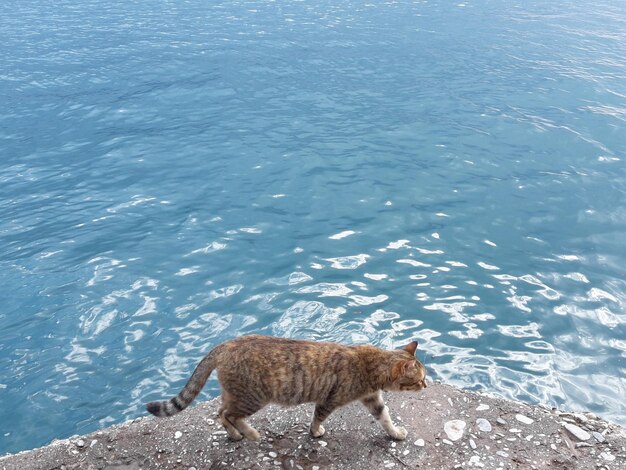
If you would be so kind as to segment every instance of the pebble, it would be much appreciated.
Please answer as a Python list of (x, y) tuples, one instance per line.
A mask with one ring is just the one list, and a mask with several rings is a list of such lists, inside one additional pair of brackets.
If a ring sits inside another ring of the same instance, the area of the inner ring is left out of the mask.
[(477, 447), (477, 446), (474, 440), (472, 439), (470, 439), (469, 442), (469, 444), (472, 449), (476, 449)]
[(274, 458), (276, 458), (278, 454), (275, 452), (272, 451), (268, 453), (269, 457)]
[(479, 418), (476, 420), (476, 424), (478, 428), (481, 432), (490, 432), (492, 431), (492, 427), (488, 420), (487, 420), (483, 418)]
[(504, 457), (502, 458), (506, 458), (510, 455), (506, 452), (502, 451), (498, 451), (495, 453), (499, 456)]
[(591, 436), (588, 432), (573, 424), (569, 423), (565, 423), (564, 426), (566, 430), (580, 441), (584, 441), (588, 440), (592, 437)]
[(175, 440), (176, 439), (180, 439), (178, 438), (182, 437), (182, 432), (180, 431), (176, 431), (174, 435)]
[(403, 451), (403, 455), (405, 455), (405, 456), (409, 454), (410, 451), (407, 449)]
[(600, 455), (603, 459), (610, 462), (615, 460), (616, 457), (613, 455), (607, 452), (602, 452)]
[(594, 431), (590, 434), (592, 434), (594, 438), (597, 442), (601, 443), (605, 442), (605, 437), (600, 433), (596, 431)]
[(417, 439), (414, 443), (414, 445), (421, 447), (424, 447), (425, 443), (426, 442), (422, 439)]
[(514, 433), (521, 433), (521, 430), (517, 428), (511, 428), (509, 431), (509, 432)]
[(449, 440), (453, 441), (457, 441), (463, 436), (466, 425), (465, 421), (459, 420), (452, 420), (446, 422), (444, 426), (444, 430)]
[(476, 411), (485, 411), (490, 409), (490, 406), (485, 404), (479, 404), (479, 405), (476, 409)]
[(500, 417), (499, 416), (496, 420), (497, 423), (501, 425), (506, 425), (507, 423), (507, 421)]
[(76, 444), (77, 447), (81, 448), (85, 446), (85, 441), (81, 439), (80, 439), (78, 440), (77, 440), (75, 444)]
[(452, 445), (454, 444), (450, 441), (446, 439), (443, 439), (443, 442), (448, 445)]
[(586, 442), (577, 442), (575, 446), (576, 448), (585, 447), (592, 447), (592, 444), (590, 444)]
[(327, 442), (322, 440), (318, 441), (318, 442), (321, 447), (325, 447), (327, 446)]
[(194, 466), (188, 468), (190, 469), (187, 470), (197, 470), (196, 467), (192, 467)]
[(520, 422), (524, 424), (530, 425), (531, 424), (535, 421), (534, 420), (524, 415), (520, 414), (516, 414), (515, 418)]

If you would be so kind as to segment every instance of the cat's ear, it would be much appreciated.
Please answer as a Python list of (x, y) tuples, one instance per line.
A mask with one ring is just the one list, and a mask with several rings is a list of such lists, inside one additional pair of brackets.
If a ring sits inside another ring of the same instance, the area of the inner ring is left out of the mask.
[(418, 345), (417, 341), (413, 341), (406, 346), (403, 349), (408, 352), (413, 356), (414, 356)]

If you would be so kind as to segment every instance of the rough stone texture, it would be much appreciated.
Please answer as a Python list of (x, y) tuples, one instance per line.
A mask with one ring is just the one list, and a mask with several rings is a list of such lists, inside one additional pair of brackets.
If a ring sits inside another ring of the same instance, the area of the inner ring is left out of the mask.
[[(344, 469), (418, 468), (431, 469), (477, 468), (492, 469), (626, 469), (626, 430), (589, 414), (584, 415), (585, 420), (573, 418), (581, 428), (602, 434), (604, 443), (591, 438), (593, 445), (578, 447), (563, 425), (565, 419), (574, 415), (457, 389), (446, 385), (434, 384), (419, 394), (388, 394), (386, 398), (393, 420), (410, 431), (405, 441), (397, 442), (390, 439), (360, 404), (352, 404), (335, 412), (325, 424), (326, 433), (321, 440), (309, 437), (308, 426), (312, 410), (310, 405), (287, 409), (269, 407), (250, 419), (263, 435), (260, 442), (231, 442), (219, 423), (214, 420), (218, 404), (216, 400), (201, 404), (171, 418), (142, 418), (84, 436), (56, 441), (46, 447), (0, 458), (0, 470), (40, 470), (101, 469), (114, 470), (165, 469), (188, 470), (193, 467), (199, 470), (228, 468)], [(456, 442), (448, 441), (443, 425), (452, 420), (461, 420), (467, 423), (462, 437)], [(498, 423), (499, 417), (512, 424), (519, 413), (534, 420), (518, 429)], [(475, 424), (478, 417), (497, 423), (489, 433), (479, 432)], [(490, 405), (489, 409), (475, 410), (480, 403)]]

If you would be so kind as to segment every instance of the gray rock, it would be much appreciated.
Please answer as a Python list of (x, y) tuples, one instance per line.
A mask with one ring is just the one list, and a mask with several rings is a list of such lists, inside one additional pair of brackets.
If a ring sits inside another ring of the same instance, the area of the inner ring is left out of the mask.
[(492, 431), (492, 427), (488, 420), (487, 420), (483, 418), (479, 418), (476, 420), (476, 424), (478, 428), (481, 432), (490, 432)]
[(474, 440), (473, 439), (469, 439), (469, 444), (472, 449), (476, 449), (477, 447), (477, 446)]
[(585, 441), (590, 440), (591, 436), (588, 432), (577, 426), (573, 424), (569, 423), (565, 423), (564, 426), (569, 433), (580, 441)]
[(600, 433), (595, 431), (594, 430), (591, 434), (598, 443), (604, 443), (606, 440), (604, 436)]
[(424, 447), (425, 443), (424, 439), (417, 439), (414, 443), (414, 445), (421, 447)]
[(506, 425), (508, 424), (507, 421), (500, 417), (499, 416), (496, 420), (497, 423), (501, 425)]

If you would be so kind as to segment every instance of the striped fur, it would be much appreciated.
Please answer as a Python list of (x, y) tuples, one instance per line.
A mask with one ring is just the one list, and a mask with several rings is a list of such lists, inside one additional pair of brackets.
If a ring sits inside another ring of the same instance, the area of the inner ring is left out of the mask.
[(216, 367), (216, 353), (219, 347), (210, 352), (197, 366), (184, 388), (180, 391), (178, 395), (166, 401), (151, 402), (146, 405), (146, 409), (152, 414), (158, 417), (166, 417), (171, 416), (187, 408), (200, 392), (208, 379), (211, 373)]
[(219, 417), (231, 438), (238, 440), (244, 437), (254, 440), (259, 439), (259, 433), (244, 420), (269, 403), (292, 405), (307, 403), (316, 403), (310, 431), (315, 438), (324, 434), (322, 423), (336, 408), (359, 399), (393, 439), (404, 439), (407, 431), (393, 425), (381, 396), (380, 391), (418, 391), (426, 386), (424, 366), (415, 358), (416, 342), (411, 343), (401, 350), (387, 351), (371, 346), (346, 346), (338, 344), (250, 335), (234, 339), (217, 346), (199, 363), (188, 382), (178, 395), (166, 401), (148, 403), (147, 411), (161, 417), (173, 415), (185, 409), (201, 391), (212, 371), (217, 369), (222, 391), (222, 406), (219, 411)]

